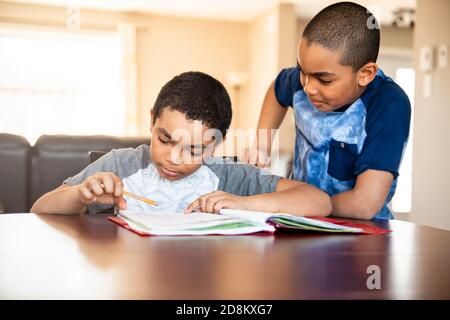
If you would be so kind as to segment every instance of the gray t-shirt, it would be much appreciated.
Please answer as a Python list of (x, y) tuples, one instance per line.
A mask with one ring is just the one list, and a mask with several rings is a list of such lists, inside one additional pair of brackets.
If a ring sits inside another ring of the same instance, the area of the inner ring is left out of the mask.
[[(238, 195), (246, 196), (265, 193), (275, 192), (277, 183), (282, 177), (269, 174), (253, 166), (235, 163), (214, 157), (210, 158), (196, 171), (192, 174), (179, 180), (169, 180), (160, 176), (151, 160), (149, 146), (143, 145), (135, 148), (114, 149), (87, 167), (76, 175), (65, 180), (64, 184), (73, 185), (80, 184), (88, 177), (98, 172), (111, 172), (121, 178), (124, 184), (124, 190), (158, 201), (158, 207), (149, 205), (141, 201), (125, 197), (127, 201), (127, 211), (141, 212), (145, 211), (168, 212), (177, 212), (182, 213), (188, 205), (202, 195), (218, 190)], [(112, 206), (92, 204), (88, 206), (89, 213), (96, 213)]]

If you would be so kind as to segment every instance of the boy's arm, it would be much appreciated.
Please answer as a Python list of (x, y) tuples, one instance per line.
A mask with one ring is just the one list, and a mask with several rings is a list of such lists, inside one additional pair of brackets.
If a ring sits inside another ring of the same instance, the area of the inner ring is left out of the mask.
[(123, 183), (121, 179), (112, 173), (106, 172), (98, 172), (87, 178), (80, 184), (72, 186), (65, 184), (39, 198), (34, 204), (29, 212), (37, 213), (72, 214), (86, 212), (86, 206), (93, 203), (112, 205), (117, 204), (120, 209), (126, 209), (126, 202), (122, 195), (123, 191)]
[(266, 167), (270, 165), (271, 146), (273, 138), (272, 133), (272, 129), (278, 129), (280, 126), (287, 112), (287, 107), (282, 106), (278, 101), (275, 94), (275, 82), (273, 81), (267, 90), (260, 113), (254, 145), (250, 148), (247, 148), (244, 152), (243, 159), (240, 160), (244, 163), (254, 164), (260, 167)]
[(275, 212), (282, 212), (302, 216), (328, 216), (332, 210), (332, 206), (330, 198), (327, 193), (309, 184), (289, 179), (280, 179), (274, 193), (261, 194), (247, 197), (252, 208), (248, 210)]
[(337, 216), (364, 219), (371, 219), (378, 213), (385, 203), (394, 179), (398, 176), (398, 172), (409, 134), (411, 115), (411, 109), (409, 100), (405, 92), (393, 82), (388, 82), (377, 91), (371, 102), (372, 106), (371, 110), (372, 114), (366, 116), (366, 136), (363, 147), (353, 167), (353, 172), (356, 176), (356, 182), (353, 189), (332, 196), (333, 214)]
[(394, 178), (390, 172), (370, 169), (372, 170), (367, 170), (359, 175), (356, 180), (356, 183), (353, 189), (339, 193), (331, 197), (333, 208), (333, 215), (341, 217), (361, 219), (365, 219), (369, 220), (373, 218), (378, 211), (383, 207), (387, 197)]
[(329, 196), (323, 191), (305, 183), (288, 179), (280, 179), (277, 184), (276, 188), (276, 192), (267, 193), (249, 196), (240, 196), (221, 191), (212, 192), (197, 199), (188, 206), (185, 212), (189, 213), (195, 210), (199, 210), (205, 212), (218, 212), (224, 208), (269, 212), (277, 213), (282, 212), (302, 216), (326, 216), (330, 214), (332, 208)]
[(45, 194), (41, 197), (35, 202), (30, 210), (31, 213), (49, 213), (70, 214), (86, 212), (87, 210), (85, 205), (79, 201), (78, 192), (78, 186), (62, 185), (56, 189)]

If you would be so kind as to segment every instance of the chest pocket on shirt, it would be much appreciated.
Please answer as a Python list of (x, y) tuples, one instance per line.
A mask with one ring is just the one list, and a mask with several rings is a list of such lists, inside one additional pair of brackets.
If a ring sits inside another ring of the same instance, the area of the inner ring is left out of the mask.
[(347, 180), (351, 180), (355, 178), (353, 171), (355, 163), (357, 159), (358, 154), (357, 149), (357, 145), (338, 141), (331, 139), (330, 144), (329, 156), (328, 169), (327, 171), (329, 175), (337, 179), (342, 181)]

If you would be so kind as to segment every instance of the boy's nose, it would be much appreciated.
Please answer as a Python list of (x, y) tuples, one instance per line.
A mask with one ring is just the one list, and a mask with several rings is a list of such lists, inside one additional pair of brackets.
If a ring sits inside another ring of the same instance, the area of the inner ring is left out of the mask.
[(314, 95), (318, 93), (318, 91), (317, 90), (313, 88), (308, 76), (306, 76), (304, 88), (304, 91), (309, 95)]
[(175, 147), (176, 148), (172, 148), (170, 152), (166, 155), (166, 161), (171, 164), (176, 166), (179, 165), (183, 164), (183, 157), (182, 150), (179, 149)]

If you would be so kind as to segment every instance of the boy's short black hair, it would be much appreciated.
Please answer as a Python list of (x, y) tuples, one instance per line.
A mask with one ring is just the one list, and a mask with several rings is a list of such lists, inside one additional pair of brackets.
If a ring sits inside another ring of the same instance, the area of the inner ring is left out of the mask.
[(333, 51), (343, 49), (343, 53), (340, 64), (350, 66), (356, 71), (369, 62), (376, 62), (379, 50), (380, 40), (380, 34), (379, 25), (372, 13), (362, 6), (352, 2), (340, 2), (331, 5), (320, 11), (307, 25), (303, 32), (303, 36), (307, 41), (307, 45), (319, 44)]
[(232, 111), (230, 98), (223, 84), (214, 78), (202, 72), (186, 72), (176, 76), (163, 86), (159, 93), (154, 105), (152, 112), (152, 121), (154, 125), (156, 119), (160, 116), (164, 108), (169, 108), (185, 114), (188, 119), (201, 121), (212, 129), (218, 129), (225, 138), (226, 131), (230, 126), (232, 115)]

